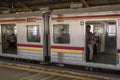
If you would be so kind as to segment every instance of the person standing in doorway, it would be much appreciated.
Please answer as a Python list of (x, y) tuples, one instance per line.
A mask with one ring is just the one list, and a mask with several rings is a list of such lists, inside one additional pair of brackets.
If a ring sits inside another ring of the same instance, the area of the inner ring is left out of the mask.
[(10, 38), (10, 44), (11, 48), (16, 48), (16, 37), (14, 33), (13, 32)]
[(89, 54), (88, 52), (89, 56), (88, 55), (89, 59), (87, 60), (92, 61), (93, 61), (93, 54), (94, 46), (95, 42), (94, 41), (95, 33), (90, 32), (91, 27), (92, 26), (88, 25), (86, 27), (86, 41), (88, 50)]

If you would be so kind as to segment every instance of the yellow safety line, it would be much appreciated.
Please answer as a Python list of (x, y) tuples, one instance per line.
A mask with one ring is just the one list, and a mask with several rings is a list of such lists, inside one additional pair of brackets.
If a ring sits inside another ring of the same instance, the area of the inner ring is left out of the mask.
[(83, 80), (96, 80), (98, 79), (90, 78), (83, 77), (70, 75), (69, 74), (65, 74), (54, 72), (50, 72), (42, 70), (38, 70), (34, 69), (26, 68), (13, 66), (4, 64), (0, 64), (0, 66), (10, 68), (14, 68), (15, 69), (28, 71), (41, 73), (53, 75), (59, 76), (63, 77), (72, 78)]

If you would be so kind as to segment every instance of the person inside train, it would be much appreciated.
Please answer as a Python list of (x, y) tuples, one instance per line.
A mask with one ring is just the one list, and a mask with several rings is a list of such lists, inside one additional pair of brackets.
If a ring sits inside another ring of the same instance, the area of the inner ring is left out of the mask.
[(10, 37), (10, 48), (16, 48), (16, 37), (14, 33), (12, 33), (12, 35)]
[(64, 27), (60, 30), (61, 36), (59, 40), (60, 43), (69, 43), (70, 41), (69, 37), (70, 39), (69, 33), (67, 33), (65, 28)]
[(90, 32), (91, 27), (92, 26), (88, 25), (86, 27), (86, 42), (88, 50), (88, 55), (89, 53), (88, 57), (88, 61), (93, 61), (93, 56), (94, 48), (95, 40), (94, 42), (95, 34), (95, 33)]

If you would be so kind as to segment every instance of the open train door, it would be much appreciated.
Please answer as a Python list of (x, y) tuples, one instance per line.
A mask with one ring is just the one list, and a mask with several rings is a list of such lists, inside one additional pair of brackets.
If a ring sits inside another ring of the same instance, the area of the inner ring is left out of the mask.
[[(90, 25), (91, 27), (90, 31), (92, 34), (95, 33), (93, 41), (94, 41), (94, 44), (92, 48), (93, 50), (93, 60), (91, 61), (90, 62), (102, 63), (107, 64), (117, 64), (117, 47), (116, 43), (117, 45), (116, 38), (117, 34), (116, 25), (116, 21), (114, 20), (103, 20), (99, 21), (88, 21), (87, 20), (86, 25)], [(86, 60), (88, 63), (89, 61), (90, 55), (90, 48), (89, 50), (88, 45), (86, 42)]]
[(16, 44), (17, 40), (16, 35), (16, 25), (14, 24), (1, 24), (1, 32), (2, 46), (2, 53), (16, 54), (17, 54), (17, 48)]

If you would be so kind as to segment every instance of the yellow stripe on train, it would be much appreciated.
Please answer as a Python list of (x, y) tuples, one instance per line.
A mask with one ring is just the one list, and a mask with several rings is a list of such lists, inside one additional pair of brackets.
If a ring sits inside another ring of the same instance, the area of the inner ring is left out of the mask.
[(118, 57), (120, 58), (120, 53), (118, 53)]
[[(80, 50), (66, 50), (56, 49), (52, 49), (51, 52), (61, 53), (74, 54), (84, 54), (84, 51)], [(36, 51), (42, 51), (44, 49), (42, 48), (37, 48), (25, 47), (18, 47), (19, 50), (23, 50)]]
[(27, 47), (18, 47), (19, 50), (23, 50), (36, 51), (42, 51), (43, 49), (44, 48), (39, 48)]
[(52, 49), (51, 52), (57, 53), (61, 53), (74, 54), (83, 54), (85, 53), (81, 50), (66, 50), (56, 49)]

